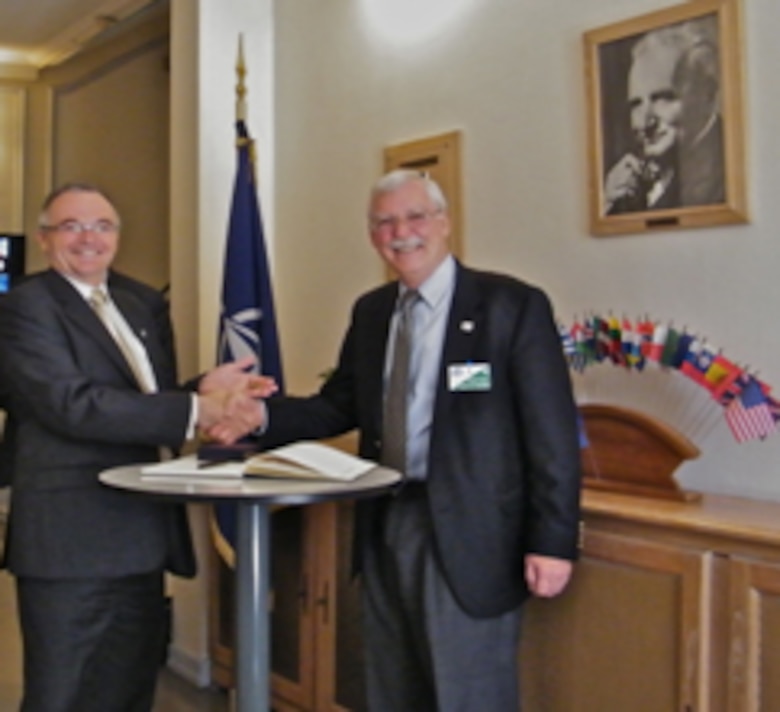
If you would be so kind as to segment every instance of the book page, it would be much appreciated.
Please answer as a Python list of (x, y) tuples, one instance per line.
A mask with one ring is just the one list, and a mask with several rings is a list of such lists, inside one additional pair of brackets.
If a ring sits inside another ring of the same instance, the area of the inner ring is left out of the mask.
[(306, 477), (322, 477), (344, 481), (351, 481), (375, 467), (376, 463), (359, 458), (327, 445), (308, 441), (303, 441), (269, 451), (252, 457), (247, 460), (245, 473), (249, 475), (272, 475)]

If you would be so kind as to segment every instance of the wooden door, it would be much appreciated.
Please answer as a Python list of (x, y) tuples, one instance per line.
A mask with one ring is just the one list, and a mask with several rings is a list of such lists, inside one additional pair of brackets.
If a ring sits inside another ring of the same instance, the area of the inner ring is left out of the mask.
[(728, 633), (729, 645), (728, 669), (729, 699), (728, 711), (733, 712), (773, 712), (780, 709), (780, 611), (780, 567), (755, 560), (733, 557), (730, 566), (730, 600)]
[(573, 581), (565, 593), (555, 600), (531, 600), (526, 607), (520, 655), (521, 685), (524, 709), (552, 712), (592, 712), (596, 710), (630, 710), (634, 712), (701, 712), (707, 709), (710, 611), (705, 602), (710, 595), (711, 554), (586, 529), (582, 561), (578, 563)]
[(317, 506), (317, 525), (319, 534), (318, 581), (315, 628), (317, 669), (316, 680), (316, 711), (321, 712), (368, 712), (364, 690), (362, 629), (361, 624), (359, 581), (351, 576), (353, 502), (335, 502)]

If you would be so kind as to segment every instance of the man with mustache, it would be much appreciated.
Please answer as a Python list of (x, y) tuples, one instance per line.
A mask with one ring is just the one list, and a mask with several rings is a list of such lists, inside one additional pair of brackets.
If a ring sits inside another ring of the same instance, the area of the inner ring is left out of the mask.
[(566, 587), (578, 547), (580, 473), (576, 412), (567, 368), (547, 297), (540, 289), (508, 276), (468, 269), (455, 259), (449, 248), (450, 225), (445, 198), (436, 182), (411, 170), (387, 173), (372, 189), (368, 214), (371, 243), (399, 279), (361, 296), (355, 305), (336, 369), (318, 393), (306, 398), (276, 398), (268, 402), (264, 445), (271, 448), (296, 439), (332, 436), (358, 427), (360, 434), (359, 454), (402, 471), (405, 480), (395, 493), (356, 505), (354, 558), (362, 577), (368, 707), (375, 712), (476, 712), (519, 709), (517, 653), (522, 603), (528, 595), (554, 597)]

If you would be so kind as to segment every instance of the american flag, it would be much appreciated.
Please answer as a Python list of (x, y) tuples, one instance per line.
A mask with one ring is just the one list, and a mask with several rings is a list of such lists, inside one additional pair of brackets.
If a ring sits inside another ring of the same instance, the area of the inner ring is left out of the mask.
[(754, 439), (763, 439), (775, 431), (777, 426), (765, 394), (758, 381), (750, 375), (747, 379), (739, 393), (725, 409), (725, 416), (728, 424), (737, 442), (743, 442)]

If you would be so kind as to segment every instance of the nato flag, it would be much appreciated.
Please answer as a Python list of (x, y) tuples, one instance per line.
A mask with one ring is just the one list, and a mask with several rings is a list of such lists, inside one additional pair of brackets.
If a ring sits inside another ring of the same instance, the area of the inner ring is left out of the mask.
[[(228, 229), (223, 276), (222, 298), (217, 361), (221, 363), (231, 362), (251, 354), (257, 358), (260, 372), (275, 379), (279, 387), (279, 393), (283, 393), (283, 378), (271, 282), (266, 251), (252, 155), (252, 142), (244, 121), (238, 121), (236, 125), (237, 135), (237, 168)], [(224, 541), (231, 549), (235, 541), (235, 506), (228, 504), (220, 504), (215, 507), (217, 525)]]

